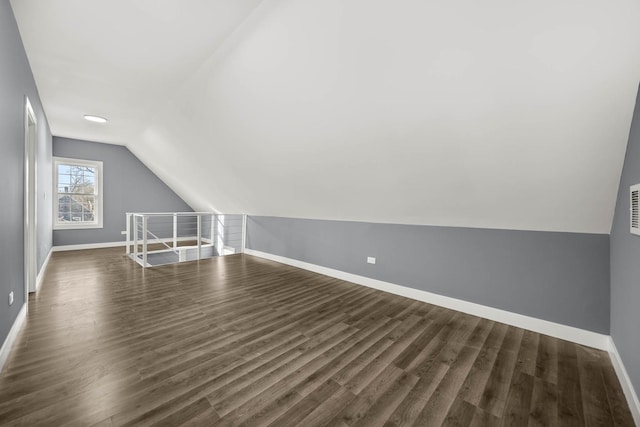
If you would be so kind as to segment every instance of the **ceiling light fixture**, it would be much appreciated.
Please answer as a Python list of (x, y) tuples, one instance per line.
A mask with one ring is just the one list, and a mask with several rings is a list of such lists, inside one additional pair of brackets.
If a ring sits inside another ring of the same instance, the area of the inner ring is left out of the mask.
[(84, 115), (84, 119), (85, 119), (92, 122), (101, 123), (106, 123), (108, 120), (105, 118), (99, 116), (91, 115)]

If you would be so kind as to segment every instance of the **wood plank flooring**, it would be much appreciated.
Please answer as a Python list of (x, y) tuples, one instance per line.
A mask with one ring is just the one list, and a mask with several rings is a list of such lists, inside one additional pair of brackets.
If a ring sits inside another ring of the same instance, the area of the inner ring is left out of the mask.
[(633, 421), (607, 353), (506, 325), (389, 294), (251, 256), (236, 255), (144, 270), (125, 257), (122, 248), (53, 253), (40, 293), (31, 296), (27, 320), (0, 378), (0, 425), (74, 425), (357, 426), (552, 426), (556, 425), (633, 426)]

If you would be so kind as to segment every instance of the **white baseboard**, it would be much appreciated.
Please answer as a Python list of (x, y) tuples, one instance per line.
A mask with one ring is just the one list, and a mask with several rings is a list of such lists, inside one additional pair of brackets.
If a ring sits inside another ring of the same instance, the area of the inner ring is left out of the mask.
[(45, 272), (52, 255), (53, 251), (53, 246), (49, 251), (47, 256), (40, 270), (37, 275), (36, 282), (36, 293), (40, 289)]
[(10, 331), (0, 349), (0, 372), (1, 372), (13, 346), (18, 335), (26, 319), (26, 315), (27, 303), (25, 302), (21, 308), (16, 318)]
[(95, 249), (118, 247), (124, 247), (127, 243), (124, 241), (119, 241), (117, 242), (105, 242), (101, 243), (81, 244), (69, 245), (55, 246), (51, 249), (55, 252), (68, 251), (78, 250)]
[(246, 248), (245, 253), (329, 276), (398, 295), (462, 312), (562, 339), (606, 351), (610, 350), (610, 343), (609, 336), (586, 330), (486, 306), (407, 287), (329, 268), (297, 260)]
[(640, 400), (639, 400), (630, 378), (619, 354), (612, 337), (610, 337), (610, 345), (609, 352), (612, 363), (618, 377), (628, 403), (635, 422), (637, 426), (640, 426)]

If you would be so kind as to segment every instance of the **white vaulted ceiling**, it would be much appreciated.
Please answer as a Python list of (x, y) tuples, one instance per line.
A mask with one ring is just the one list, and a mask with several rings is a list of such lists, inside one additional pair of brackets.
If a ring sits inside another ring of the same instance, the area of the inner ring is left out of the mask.
[[(149, 124), (157, 106), (180, 87), (206, 58), (210, 56), (260, 2), (260, 0), (56, 0), (49, 1), (29, 0), (16, 0), (11, 3), (53, 134), (57, 135), (125, 145), (132, 143)], [(82, 121), (83, 114), (93, 114), (107, 117), (111, 120), (108, 126), (99, 126)]]
[[(11, 1), (53, 134), (96, 141), (125, 144), (195, 209), (283, 216), (512, 229), (609, 233), (640, 72), (640, 2), (636, 0), (522, 0), (456, 0), (227, 0), (124, 0), (112, 1), (60, 0), (15, 0)], [(82, 121), (82, 114), (99, 114), (111, 119), (105, 127)]]

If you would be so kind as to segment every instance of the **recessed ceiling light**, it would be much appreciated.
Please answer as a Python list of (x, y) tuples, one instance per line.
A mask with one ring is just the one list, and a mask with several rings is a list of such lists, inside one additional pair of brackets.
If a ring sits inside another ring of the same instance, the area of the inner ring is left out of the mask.
[(99, 123), (106, 123), (107, 121), (107, 119), (99, 116), (91, 115), (84, 115), (84, 118), (89, 121)]

